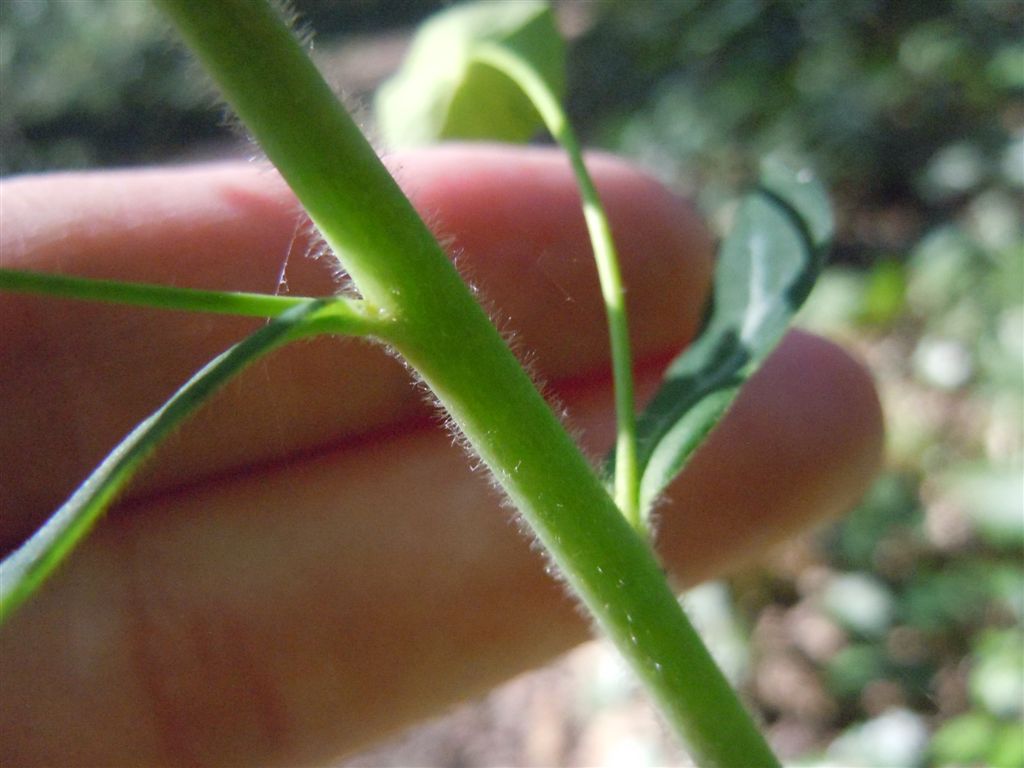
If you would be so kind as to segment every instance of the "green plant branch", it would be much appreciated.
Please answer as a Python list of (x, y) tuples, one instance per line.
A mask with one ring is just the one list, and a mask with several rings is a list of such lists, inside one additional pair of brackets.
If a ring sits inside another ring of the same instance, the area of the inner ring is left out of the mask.
[[(561, 426), (398, 187), (271, 8), (261, 0), (229, 0), (207, 5), (185, 0), (159, 0), (304, 205), (370, 305), (392, 344), (425, 379), (532, 527), (583, 602), (630, 663), (703, 765), (774, 765), (778, 764), (681, 610), (646, 542), (627, 522), (588, 463)], [(73, 508), (83, 496), (91, 498), (75, 514), (63, 511), (5, 565), (23, 583), (39, 581), (92, 525), (123, 480), (163, 436), (206, 395), (256, 355), (299, 336), (329, 331), (343, 323), (318, 302), (295, 307), (200, 372), (170, 403), (135, 430), (68, 504)], [(4, 616), (26, 593), (17, 591), (3, 597)], [(50, 538), (42, 556), (33, 541)]]
[(708, 765), (776, 765), (776, 761), (682, 611), (646, 543), (627, 522), (588, 463), (548, 407), (383, 165), (267, 3), (254, 0), (230, 0), (206, 5), (186, 0), (159, 0), (230, 102), (294, 191), (364, 296), (396, 320), (395, 347), (425, 380), (537, 534), (571, 585), (653, 694), (670, 721), (683, 733), (700, 761)]
[[(150, 284), (144, 284), (15, 270), (0, 269), (0, 290), (73, 299), (141, 306), (158, 309), (269, 318), (280, 316), (294, 308), (310, 304), (317, 300), (309, 297), (280, 296), (258, 293), (214, 291)], [(375, 319), (363, 301), (344, 297), (336, 297), (329, 300), (332, 314), (339, 317), (345, 314), (349, 319), (351, 328), (342, 332), (350, 334), (376, 334), (383, 329), (373, 324)]]
[(567, 153), (581, 193), (583, 212), (593, 248), (608, 323), (614, 385), (617, 427), (614, 473), (614, 494), (616, 502), (629, 523), (642, 535), (648, 535), (646, 518), (641, 515), (637, 453), (635, 399), (631, 351), (624, 291), (615, 244), (603, 205), (584, 162), (580, 146), (560, 100), (530, 62), (508, 47), (492, 44), (480, 44), (474, 51), (474, 58), (495, 68), (513, 80), (530, 99), (551, 134)]
[(317, 300), (304, 303), (289, 310), (243, 341), (224, 352), (201, 369), (158, 410), (135, 428), (107, 457), (60, 509), (31, 537), (0, 564), (0, 625), (53, 573), (66, 556), (88, 533), (145, 460), (165, 437), (227, 381), (256, 359), (276, 348), (296, 339), (321, 333), (328, 329), (337, 330), (346, 325), (330, 302)]

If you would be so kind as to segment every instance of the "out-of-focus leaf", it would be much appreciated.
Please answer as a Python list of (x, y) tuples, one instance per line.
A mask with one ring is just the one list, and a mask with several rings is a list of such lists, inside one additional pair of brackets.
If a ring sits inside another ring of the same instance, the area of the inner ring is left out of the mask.
[(945, 201), (970, 192), (984, 181), (986, 171), (984, 155), (979, 147), (965, 142), (958, 142), (942, 148), (932, 157), (922, 177), (922, 194), (928, 199), (938, 202)]
[(996, 735), (987, 756), (987, 764), (995, 768), (1024, 768), (1024, 730), (1019, 722), (1004, 723)]
[(711, 316), (701, 337), (669, 366), (663, 384), (638, 421), (639, 464), (641, 473), (640, 505), (646, 513), (734, 400), (743, 382), (760, 366), (782, 337), (792, 317), (808, 295), (821, 268), (824, 254), (832, 232), (832, 218), (825, 191), (806, 169), (795, 173), (777, 164), (765, 164), (761, 186), (743, 201), (733, 228), (721, 247), (714, 281)]
[(826, 336), (833, 336), (846, 334), (859, 323), (863, 313), (868, 280), (863, 271), (839, 266), (831, 266), (822, 272), (816, 284), (815, 289), (797, 316), (796, 321), (799, 326)]
[(943, 225), (932, 230), (917, 244), (912, 252), (907, 290), (910, 309), (922, 316), (948, 311), (951, 297), (955, 296), (973, 283), (968, 282), (974, 275), (978, 254), (976, 246), (962, 228), (954, 225)]
[(919, 527), (922, 517), (918, 493), (918, 482), (912, 475), (895, 472), (889, 472), (878, 478), (858, 507), (829, 530), (825, 537), (826, 543), (838, 563), (851, 569), (867, 570), (874, 568), (876, 551), (885, 540), (905, 539), (909, 532)]
[(862, 643), (848, 646), (839, 651), (828, 663), (826, 680), (833, 694), (840, 697), (856, 697), (870, 681), (884, 677), (888, 671), (882, 650), (875, 644)]
[(424, 145), (444, 139), (490, 139), (514, 142), (525, 141), (542, 126), (542, 119), (518, 85), (497, 69), (478, 59), (476, 53), (482, 45), (507, 47), (531, 63), (555, 95), (561, 97), (565, 89), (565, 47), (548, 4), (531, 0), (512, 2), (482, 2), (456, 6), (434, 16), (419, 28), (402, 69), (378, 91), (376, 99), (377, 119), (385, 140), (392, 146)]
[(998, 598), (998, 592), (992, 578), (991, 566), (983, 560), (964, 560), (941, 568), (921, 566), (913, 575), (900, 594), (900, 614), (905, 622), (922, 631), (940, 631), (951, 625), (966, 625), (980, 619), (993, 598)]
[(973, 700), (998, 717), (1019, 718), (1024, 712), (1024, 642), (1016, 630), (990, 630), (981, 637), (973, 653), (974, 665), (970, 677), (970, 688)]
[(871, 270), (863, 296), (859, 320), (863, 323), (875, 326), (882, 326), (890, 324), (904, 312), (906, 304), (906, 272), (904, 267), (899, 261), (887, 260), (878, 263)]
[(1024, 567), (1019, 563), (1001, 563), (992, 565), (989, 574), (989, 586), (998, 609), (1015, 618), (1018, 624), (1024, 627)]
[(970, 712), (947, 721), (934, 735), (930, 747), (933, 758), (940, 765), (950, 764), (957, 765), (979, 764), (983, 762), (990, 748), (997, 731), (997, 722), (989, 715), (979, 712)]
[(927, 726), (920, 715), (903, 708), (896, 708), (863, 723), (851, 726), (831, 744), (826, 754), (831, 764), (856, 765), (865, 768), (889, 768), (893, 766), (910, 766), (919, 765), (928, 745)]
[(992, 545), (1019, 548), (1024, 544), (1024, 481), (1017, 467), (1002, 467), (981, 466), (948, 472), (940, 481), (946, 492), (956, 503), (964, 508), (980, 536)]
[(987, 70), (990, 80), (998, 86), (1009, 89), (1017, 89), (1024, 88), (1024, 44), (1018, 42), (1004, 45), (991, 57)]
[(888, 629), (892, 622), (895, 608), (892, 594), (886, 585), (876, 578), (863, 573), (849, 573), (834, 578), (824, 592), (823, 598), (825, 610), (847, 628), (863, 636), (870, 637), (879, 637)]

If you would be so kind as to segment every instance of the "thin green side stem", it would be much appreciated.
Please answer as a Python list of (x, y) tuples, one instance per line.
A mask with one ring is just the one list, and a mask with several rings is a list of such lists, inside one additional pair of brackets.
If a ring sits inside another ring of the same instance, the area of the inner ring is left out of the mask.
[(475, 57), (504, 73), (518, 85), (534, 105), (551, 134), (567, 153), (580, 190), (584, 217), (591, 240), (606, 312), (609, 333), (616, 407), (617, 431), (614, 491), (616, 502), (631, 525), (643, 535), (647, 535), (646, 522), (640, 512), (635, 403), (631, 348), (625, 303), (625, 291), (620, 273), (618, 256), (605, 210), (585, 164), (579, 143), (560, 101), (534, 67), (526, 60), (508, 48), (492, 44), (480, 46), (475, 52)]
[(321, 307), (316, 316), (321, 332), (345, 335), (375, 336), (386, 340), (391, 333), (392, 322), (385, 313), (364, 300), (340, 296), (325, 298), (282, 296), (242, 292), (214, 291), (135, 283), (13, 270), (0, 269), (0, 290), (81, 300), (146, 307), (156, 309), (266, 318), (278, 317), (297, 308), (317, 304)]
[(276, 317), (293, 308), (311, 302), (312, 298), (238, 292), (214, 291), (86, 278), (64, 275), (0, 269), (0, 290), (102, 302), (133, 305), (164, 309), (255, 317)]
[(684, 735), (703, 765), (776, 765), (774, 758), (680, 608), (645, 540), (629, 525), (587, 461), (547, 405), (384, 166), (269, 5), (259, 0), (227, 0), (203, 4), (190, 0), (159, 0), (261, 146), (288, 182), (364, 296), (394, 320), (392, 340), (396, 349), (420, 374), (535, 531), (574, 589), (656, 698), (669, 719)]

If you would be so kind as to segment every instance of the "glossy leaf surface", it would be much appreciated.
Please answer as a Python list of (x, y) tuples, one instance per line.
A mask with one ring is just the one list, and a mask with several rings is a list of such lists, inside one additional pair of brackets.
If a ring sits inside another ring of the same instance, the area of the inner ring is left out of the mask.
[(808, 295), (821, 268), (823, 256), (832, 232), (831, 214), (825, 192), (806, 170), (796, 174), (776, 164), (763, 169), (761, 185), (742, 202), (732, 230), (721, 246), (714, 280), (711, 313), (701, 337), (673, 361), (658, 392), (638, 420), (641, 510), (646, 514), (730, 405), (740, 388), (780, 341), (792, 317)]

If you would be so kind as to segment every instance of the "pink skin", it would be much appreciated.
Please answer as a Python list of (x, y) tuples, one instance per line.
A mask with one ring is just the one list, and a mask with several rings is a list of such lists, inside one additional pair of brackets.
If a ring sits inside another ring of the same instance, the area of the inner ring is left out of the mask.
[[(0, 764), (307, 764), (350, 751), (549, 659), (588, 636), (586, 623), (519, 532), (483, 472), (472, 472), (395, 361), (360, 341), (317, 340), (280, 351), (232, 384), (161, 452), (150, 471), (44, 590), (0, 631)], [(839, 514), (857, 500), (877, 468), (881, 450), (881, 415), (870, 379), (860, 365), (825, 340), (793, 332), (669, 493), (661, 512), (660, 553), (682, 586), (742, 563), (816, 519)], [(289, 248), (288, 286), (293, 293), (331, 293), (328, 264), (304, 260), (305, 233), (296, 234), (297, 205), (274, 174), (247, 166), (224, 166), (41, 177), (3, 183), (2, 266), (214, 288), (272, 291)], [(5, 295), (0, 298), (0, 510), (0, 541), (11, 547), (45, 517), (119, 438), (209, 357), (256, 326), (257, 322)], [(456, 146), (390, 158), (401, 183), (441, 236), (453, 238), (461, 266), (562, 404), (589, 452), (599, 456), (611, 442), (612, 425), (602, 310), (576, 194), (565, 162), (547, 151)], [(711, 269), (711, 240), (691, 209), (618, 160), (594, 158), (593, 169), (620, 241), (641, 385), (649, 393), (667, 357), (693, 335)]]

